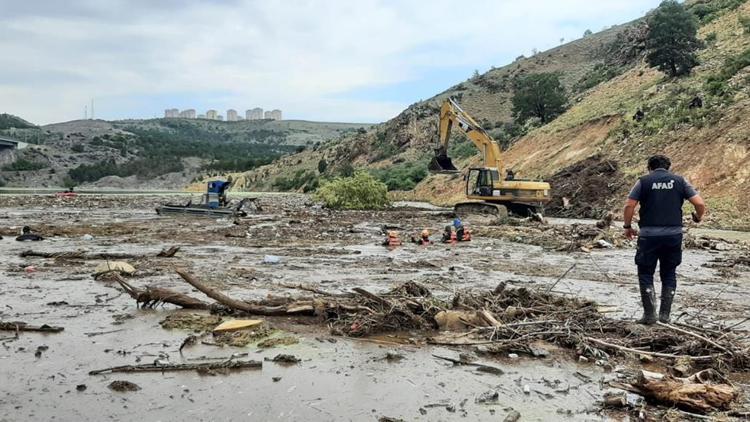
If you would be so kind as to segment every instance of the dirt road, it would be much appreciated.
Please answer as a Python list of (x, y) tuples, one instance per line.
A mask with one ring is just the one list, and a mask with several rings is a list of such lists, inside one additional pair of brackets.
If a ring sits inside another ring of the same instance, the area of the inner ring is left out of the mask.
[[(186, 268), (210, 286), (237, 298), (254, 299), (299, 294), (281, 285), (303, 283), (333, 292), (347, 292), (357, 286), (379, 293), (411, 280), (429, 287), (436, 296), (448, 298), (461, 288), (492, 289), (503, 280), (510, 285), (547, 288), (575, 264), (566, 277), (555, 284), (553, 292), (596, 300), (612, 318), (634, 318), (639, 311), (631, 247), (566, 252), (529, 244), (520, 236), (492, 230), (468, 243), (422, 247), (408, 244), (390, 251), (380, 245), (383, 225), (399, 227), (404, 235), (428, 227), (436, 238), (451, 216), (441, 209), (398, 208), (381, 212), (329, 212), (307, 203), (307, 197), (290, 195), (260, 198), (261, 210), (236, 224), (228, 220), (157, 217), (154, 208), (164, 197), (81, 197), (67, 201), (37, 196), (0, 196), (0, 257), (0, 320), (63, 326), (63, 333), (0, 332), (0, 367), (5, 381), (0, 386), (0, 420), (102, 420), (105, 416), (115, 420), (338, 420), (375, 420), (386, 417), (408, 420), (501, 420), (515, 409), (527, 420), (603, 420), (619, 415), (601, 411), (597, 403), (607, 389), (598, 381), (617, 377), (617, 368), (578, 362), (571, 351), (554, 349), (548, 358), (479, 356), (480, 361), (503, 369), (504, 375), (477, 372), (473, 366), (454, 366), (431, 355), (455, 357), (466, 350), (425, 345), (421, 333), (400, 332), (359, 339), (331, 335), (326, 327), (303, 318), (282, 317), (266, 318), (273, 331), (263, 336), (291, 344), (262, 348), (254, 341), (247, 347), (216, 346), (209, 338), (178, 351), (191, 329), (164, 329), (159, 323), (169, 316), (209, 312), (179, 310), (169, 306), (143, 311), (111, 281), (98, 281), (91, 277), (100, 261), (51, 259), (19, 256), (25, 250), (48, 252), (76, 251), (143, 254), (153, 256), (129, 261), (138, 271), (128, 282), (142, 288), (148, 285), (166, 287), (206, 300), (174, 273), (174, 267)], [(725, 250), (687, 249), (680, 272), (675, 316), (683, 312), (737, 323), (750, 313), (750, 267), (726, 267), (721, 261), (748, 251), (733, 244)], [(88, 375), (91, 370), (119, 365), (158, 362), (185, 363), (235, 357), (262, 360), (281, 353), (292, 354), (303, 360), (289, 367), (265, 361), (262, 369), (222, 375), (200, 375), (194, 372)], [(27, 224), (47, 238), (43, 242), (19, 243), (11, 236)], [(127, 380), (141, 387), (137, 392), (115, 392), (106, 387), (114, 380)], [(155, 256), (162, 248), (180, 245), (178, 256), (166, 260)], [(496, 391), (500, 397), (486, 401), (489, 391)], [(736, 328), (750, 329), (747, 321)]]

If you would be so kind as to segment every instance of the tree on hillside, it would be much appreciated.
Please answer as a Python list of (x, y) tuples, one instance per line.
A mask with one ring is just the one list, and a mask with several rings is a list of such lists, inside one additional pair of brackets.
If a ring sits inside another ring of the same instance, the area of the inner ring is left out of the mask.
[(317, 167), (320, 174), (324, 174), (327, 169), (328, 165), (327, 161), (323, 158), (324, 159), (319, 160)]
[(688, 12), (682, 4), (674, 0), (664, 0), (649, 19), (649, 31), (646, 44), (647, 51), (646, 60), (651, 66), (655, 67), (673, 77), (689, 74), (692, 68), (698, 64), (695, 52), (702, 45), (697, 37), (697, 23), (694, 15)]
[(513, 108), (513, 115), (517, 123), (523, 124), (529, 117), (536, 117), (540, 119), (542, 123), (546, 123), (552, 120), (564, 111), (567, 100), (565, 90), (560, 81), (558, 73), (540, 73), (526, 76), (517, 80), (514, 95), (512, 100)]

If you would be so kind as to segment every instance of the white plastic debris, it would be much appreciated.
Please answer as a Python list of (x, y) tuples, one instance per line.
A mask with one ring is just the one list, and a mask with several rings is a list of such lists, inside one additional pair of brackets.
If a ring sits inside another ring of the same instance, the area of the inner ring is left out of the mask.
[(607, 249), (612, 248), (615, 246), (603, 239), (599, 239), (597, 242), (597, 246), (601, 248), (605, 248)]
[(263, 263), (266, 264), (276, 264), (280, 263), (281, 259), (279, 256), (271, 255), (265, 255), (263, 259)]
[(82, 240), (86, 241), (90, 241), (94, 240), (94, 237), (90, 234), (86, 234), (82, 236)]
[(530, 394), (531, 390), (530, 392), (530, 386), (528, 384), (523, 386), (523, 390), (524, 394)]
[(518, 354), (514, 353), (509, 353), (508, 356), (510, 359), (516, 359), (520, 356)]

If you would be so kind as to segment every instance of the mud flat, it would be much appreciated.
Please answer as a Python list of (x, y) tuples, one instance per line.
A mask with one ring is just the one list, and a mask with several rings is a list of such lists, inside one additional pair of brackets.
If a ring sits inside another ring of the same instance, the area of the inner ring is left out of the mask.
[[(83, 196), (69, 200), (27, 195), (0, 197), (0, 321), (65, 328), (61, 332), (0, 331), (0, 365), (4, 380), (0, 385), (0, 420), (130, 420), (143, 417), (148, 420), (503, 420), (519, 412), (522, 420), (608, 420), (637, 416), (641, 412), (683, 420), (693, 416), (653, 400), (609, 409), (601, 401), (641, 368), (670, 374), (678, 362), (609, 349), (607, 358), (595, 358), (543, 335), (532, 344), (537, 353), (509, 350), (488, 354), (487, 345), (439, 346), (445, 335), (436, 329), (379, 329), (352, 337), (340, 322), (315, 316), (241, 316), (264, 319), (263, 328), (225, 338), (206, 330), (220, 320), (238, 318), (181, 279), (174, 269), (184, 269), (210, 288), (235, 299), (260, 303), (288, 303), (299, 298), (330, 299), (299, 286), (333, 295), (351, 295), (355, 287), (395, 302), (386, 292), (412, 282), (427, 288), (434, 299), (404, 298), (421, 306), (447, 307), (462, 292), (493, 292), (501, 282), (509, 290), (525, 289), (533, 295), (549, 294), (567, 304), (572, 300), (593, 301), (605, 321), (627, 325), (639, 312), (632, 244), (614, 239), (617, 230), (594, 231), (592, 221), (560, 222), (545, 228), (525, 221), (495, 227), (469, 223), (475, 234), (473, 242), (423, 247), (409, 244), (390, 250), (381, 246), (384, 226), (399, 229), (404, 239), (424, 227), (432, 230), (434, 240), (451, 220), (449, 211), (408, 204), (382, 212), (332, 212), (319, 208), (302, 195), (261, 196), (256, 210), (241, 221), (157, 216), (154, 207), (173, 198), (158, 196)], [(746, 341), (750, 311), (748, 247), (741, 242), (745, 234), (730, 233), (691, 242), (679, 271), (678, 295), (673, 315), (688, 326), (709, 330), (731, 329), (731, 336), (684, 329), (729, 346), (726, 337)], [(126, 281), (135, 288), (160, 287), (204, 301), (211, 309), (189, 310), (167, 304), (141, 310), (113, 277), (92, 277), (103, 259), (88, 259), (108, 254), (119, 256), (137, 269)], [(738, 419), (747, 408), (748, 380), (743, 362), (730, 362), (718, 369), (741, 395), (729, 408), (708, 413)], [(167, 371), (167, 365), (262, 361), (262, 368)], [(672, 334), (672, 349), (710, 351), (712, 347), (690, 335)], [(47, 238), (43, 242), (21, 243), (12, 239), (27, 224)], [(159, 371), (88, 374), (109, 367), (155, 365)], [(159, 252), (175, 245), (181, 248), (172, 258), (158, 257)], [(606, 240), (613, 248), (596, 248), (597, 240)], [(450, 334), (451, 343), (466, 333)], [(663, 326), (645, 333), (665, 333)], [(294, 356), (290, 363), (278, 355)]]

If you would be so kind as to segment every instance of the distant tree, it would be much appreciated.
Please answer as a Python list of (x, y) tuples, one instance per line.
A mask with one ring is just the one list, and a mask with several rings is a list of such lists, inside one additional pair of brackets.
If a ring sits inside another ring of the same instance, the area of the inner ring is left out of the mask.
[(540, 51), (536, 48), (533, 48), (531, 52), (532, 56), (536, 56), (539, 52)]
[(340, 168), (339, 174), (344, 177), (350, 177), (355, 174), (354, 173), (354, 169), (350, 162), (345, 162)]
[(328, 165), (327, 161), (323, 158), (324, 159), (319, 160), (317, 167), (320, 174), (323, 174), (327, 169)]
[(567, 101), (566, 92), (560, 81), (558, 73), (540, 73), (538, 74), (532, 74), (521, 78), (516, 81), (514, 95), (512, 100), (513, 108), (513, 115), (517, 123), (522, 124), (531, 117), (538, 117), (543, 124), (552, 120), (564, 111)]
[(649, 19), (649, 31), (646, 42), (647, 53), (646, 60), (651, 66), (655, 67), (673, 77), (689, 74), (692, 68), (698, 64), (695, 52), (702, 45), (697, 36), (697, 24), (695, 16), (687, 11), (683, 5), (674, 0), (664, 0)]
[(472, 79), (475, 79), (480, 77), (480, 74), (478, 70), (476, 69), (475, 69), (472, 76)]
[(67, 176), (66, 175), (63, 179), (63, 186), (67, 189), (74, 188), (77, 186), (77, 182), (72, 179), (71, 177)]
[(565, 38), (563, 37), (561, 37), (559, 41), (560, 41), (560, 44), (563, 44), (565, 42)]
[(583, 34), (584, 39), (585, 38), (592, 35), (593, 33), (590, 29), (586, 29)]

